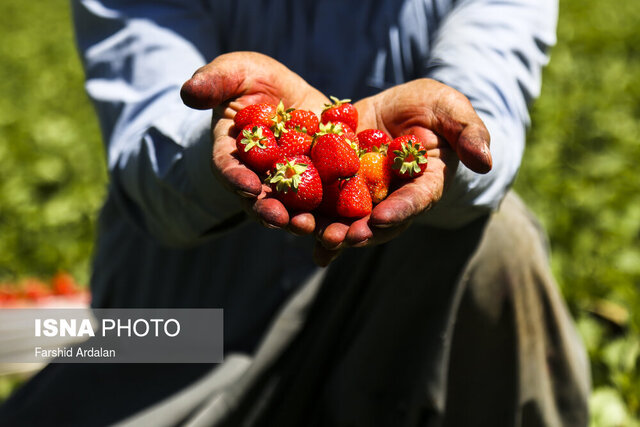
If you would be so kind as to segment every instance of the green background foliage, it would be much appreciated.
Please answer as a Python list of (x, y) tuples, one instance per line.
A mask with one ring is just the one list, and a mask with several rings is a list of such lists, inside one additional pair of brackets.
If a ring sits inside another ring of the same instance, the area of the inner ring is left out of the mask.
[[(589, 351), (593, 374), (592, 419), (593, 426), (640, 425), (640, 292), (640, 180), (637, 167), (640, 160), (640, 8), (634, 0), (613, 2), (568, 0), (561, 3), (558, 42), (545, 73), (542, 95), (532, 109), (532, 128), (516, 188), (546, 226), (551, 241), (553, 270)], [(30, 2), (7, 0), (0, 4), (0, 181), (0, 281), (17, 282), (30, 275), (47, 279), (58, 270), (69, 270), (82, 284), (87, 282), (97, 214), (105, 193), (107, 178), (99, 130), (92, 109), (82, 89), (83, 77), (72, 39), (69, 5), (66, 1)], [(7, 395), (16, 380), (0, 378), (0, 394)]]
[(0, 280), (15, 280), (27, 275), (48, 277), (60, 269), (71, 271), (80, 281), (87, 282), (88, 264), (92, 248), (96, 214), (104, 197), (107, 178), (103, 151), (94, 112), (83, 91), (83, 75), (72, 38), (69, 5), (65, 1), (27, 2), (10, 0), (0, 4), (0, 128)]

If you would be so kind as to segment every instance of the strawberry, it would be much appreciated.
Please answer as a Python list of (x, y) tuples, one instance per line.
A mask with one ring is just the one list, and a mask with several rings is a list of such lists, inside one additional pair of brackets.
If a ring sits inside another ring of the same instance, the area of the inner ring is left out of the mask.
[(350, 218), (361, 218), (369, 214), (372, 209), (372, 200), (365, 179), (358, 175), (356, 175), (351, 178), (343, 181), (337, 198), (336, 211), (339, 216)]
[(340, 100), (335, 97), (331, 96), (332, 104), (326, 104), (321, 116), (321, 122), (323, 123), (334, 122), (332, 123), (340, 122), (346, 124), (354, 133), (357, 129), (358, 121), (358, 113), (354, 106), (351, 104), (349, 99)]
[(236, 144), (238, 155), (244, 164), (253, 170), (258, 173), (263, 173), (270, 169), (276, 160), (282, 156), (282, 151), (272, 131), (266, 125), (247, 125), (241, 132), (236, 139)]
[(392, 177), (392, 173), (385, 154), (378, 152), (370, 152), (364, 154), (360, 159), (360, 168), (357, 175), (364, 177), (373, 202), (375, 205), (385, 199), (388, 193), (390, 183)]
[(380, 130), (376, 129), (367, 129), (358, 133), (357, 136), (358, 143), (361, 155), (368, 152), (375, 151), (385, 151), (387, 146), (391, 141), (388, 135), (384, 132)]
[(358, 140), (357, 136), (348, 126), (344, 125), (343, 126), (343, 135), (351, 147), (359, 154), (360, 152)]
[(350, 130), (348, 126), (343, 123), (337, 123), (327, 122), (326, 124), (322, 123), (319, 126), (319, 130), (314, 136), (316, 139), (323, 135), (328, 134), (335, 134), (343, 136), (354, 150), (359, 154), (359, 149), (356, 134)]
[(294, 130), (290, 130), (287, 132), (282, 134), (278, 141), (284, 155), (288, 155), (292, 156), (297, 155), (304, 155), (308, 156), (310, 151), (311, 145), (313, 140), (312, 137), (305, 133)]
[(71, 295), (77, 293), (79, 290), (77, 285), (74, 279), (69, 273), (59, 272), (52, 278), (51, 283), (53, 291), (56, 295)]
[(420, 139), (414, 135), (404, 135), (393, 140), (389, 145), (387, 154), (388, 162), (394, 174), (399, 177), (405, 179), (415, 178), (423, 174), (427, 166), (427, 161), (426, 150)]
[(275, 105), (267, 103), (263, 103), (259, 104), (252, 104), (240, 110), (234, 117), (234, 123), (237, 129), (242, 129), (250, 125), (262, 125), (267, 127), (271, 127), (273, 123), (273, 119), (276, 115), (276, 111), (277, 109)]
[(3, 304), (7, 304), (12, 303), (18, 300), (18, 294), (16, 288), (5, 283), (0, 283), (0, 306)]
[(285, 109), (281, 100), (277, 106), (268, 103), (254, 104), (248, 106), (239, 111), (234, 118), (234, 123), (237, 129), (242, 129), (248, 126), (262, 125), (270, 129), (277, 138), (283, 133), (286, 132), (285, 127), (285, 123), (291, 118), (290, 114), (294, 109)]
[(41, 298), (47, 297), (51, 295), (51, 289), (43, 282), (37, 279), (27, 279), (23, 284), (23, 294), (26, 299), (31, 300), (37, 300)]
[(320, 177), (310, 158), (306, 156), (299, 155), (295, 156), (284, 156), (276, 162), (269, 176), (265, 181), (272, 189), (276, 198), (282, 202), (289, 211), (296, 211), (308, 212), (318, 207), (322, 200), (323, 191), (322, 184)]
[(344, 137), (340, 135), (329, 133), (318, 137), (311, 149), (311, 157), (323, 182), (327, 184), (339, 178), (344, 178), (352, 176), (359, 170), (359, 159), (357, 154)]
[(285, 129), (290, 130), (296, 130), (307, 133), (308, 135), (312, 136), (318, 131), (319, 127), (319, 121), (317, 116), (313, 112), (305, 110), (294, 110), (290, 112), (290, 118), (286, 121), (285, 125)]

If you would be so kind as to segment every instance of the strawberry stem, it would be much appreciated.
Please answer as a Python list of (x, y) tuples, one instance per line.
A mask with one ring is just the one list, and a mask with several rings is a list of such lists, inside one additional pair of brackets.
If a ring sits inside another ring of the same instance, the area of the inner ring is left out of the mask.
[(294, 160), (283, 163), (276, 163), (276, 171), (274, 175), (266, 178), (265, 183), (270, 184), (275, 184), (276, 188), (276, 191), (286, 193), (291, 189), (296, 192), (302, 179), (301, 175), (307, 170), (307, 164), (303, 163), (298, 163)]
[(394, 150), (393, 152), (396, 156), (394, 159), (392, 166), (393, 169), (399, 170), (400, 174), (409, 174), (412, 178), (415, 174), (419, 174), (421, 171), (420, 165), (425, 164), (429, 161), (426, 156), (426, 151), (419, 143), (414, 140), (410, 140), (406, 143), (402, 142), (401, 150)]
[(285, 123), (291, 119), (291, 112), (295, 110), (293, 108), (285, 109), (281, 99), (277, 107), (275, 116), (272, 118), (273, 124), (271, 127), (271, 129), (276, 137), (278, 138), (284, 133), (289, 132), (285, 127)]
[(243, 138), (240, 143), (245, 145), (244, 151), (247, 152), (251, 150), (252, 148), (257, 147), (261, 149), (265, 149), (267, 147), (261, 142), (268, 139), (263, 134), (262, 128), (255, 126), (250, 130), (242, 130)]

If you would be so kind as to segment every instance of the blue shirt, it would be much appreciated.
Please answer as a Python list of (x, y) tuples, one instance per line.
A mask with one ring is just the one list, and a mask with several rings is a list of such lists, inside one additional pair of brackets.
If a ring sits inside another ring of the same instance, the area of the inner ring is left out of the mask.
[(77, 42), (86, 72), (86, 89), (96, 107), (104, 139), (110, 179), (108, 199), (101, 215), (92, 282), (96, 306), (201, 306), (224, 307), (226, 321), (239, 325), (227, 339), (250, 342), (242, 337), (257, 336), (291, 290), (316, 271), (310, 260), (310, 239), (296, 238), (246, 222), (237, 197), (223, 188), (210, 171), (210, 112), (192, 110), (181, 104), (179, 89), (195, 70), (222, 53), (240, 50), (260, 51), (279, 60), (325, 94), (357, 100), (394, 85), (420, 77), (430, 77), (456, 88), (468, 97), (490, 131), (494, 170), (479, 176), (460, 164), (440, 203), (415, 221), (438, 227), (458, 227), (496, 208), (515, 178), (523, 154), (529, 103), (539, 94), (541, 70), (548, 60), (547, 49), (555, 42), (556, 0), (327, 0), (270, 0), (211, 0), (119, 1), (79, 0), (73, 2)]

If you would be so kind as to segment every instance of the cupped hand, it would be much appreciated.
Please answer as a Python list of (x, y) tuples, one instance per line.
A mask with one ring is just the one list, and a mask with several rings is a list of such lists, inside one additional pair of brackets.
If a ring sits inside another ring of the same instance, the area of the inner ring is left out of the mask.
[(267, 227), (276, 228), (286, 228), (295, 234), (309, 234), (316, 228), (314, 216), (309, 213), (298, 214), (290, 217), (285, 207), (276, 199), (267, 197), (271, 189), (262, 183), (258, 175), (242, 164), (234, 154), (236, 147), (235, 137), (238, 131), (233, 126), (233, 118), (238, 111), (248, 105), (267, 102), (276, 105), (282, 100), (286, 107), (310, 110), (319, 116), (324, 105), (329, 101), (323, 94), (312, 87), (298, 75), (279, 62), (267, 56), (253, 52), (236, 52), (219, 56), (215, 60), (196, 71), (192, 78), (185, 82), (181, 90), (181, 97), (186, 105), (198, 109), (213, 109), (212, 132), (213, 145), (212, 154), (212, 171), (227, 188), (242, 197), (245, 209)]
[(382, 243), (392, 239), (407, 228), (414, 217), (427, 210), (440, 200), (448, 182), (452, 178), (459, 161), (476, 173), (486, 173), (492, 168), (492, 160), (489, 148), (490, 138), (489, 133), (467, 98), (455, 89), (431, 79), (419, 79), (394, 87), (354, 104), (359, 114), (359, 129), (375, 128), (383, 130), (393, 138), (411, 133), (421, 138), (427, 150), (428, 165), (424, 175), (404, 183), (374, 208), (369, 216), (350, 222), (319, 219), (317, 230), (318, 243), (313, 256), (318, 264), (327, 265), (336, 257), (342, 248), (350, 246), (363, 246)]

